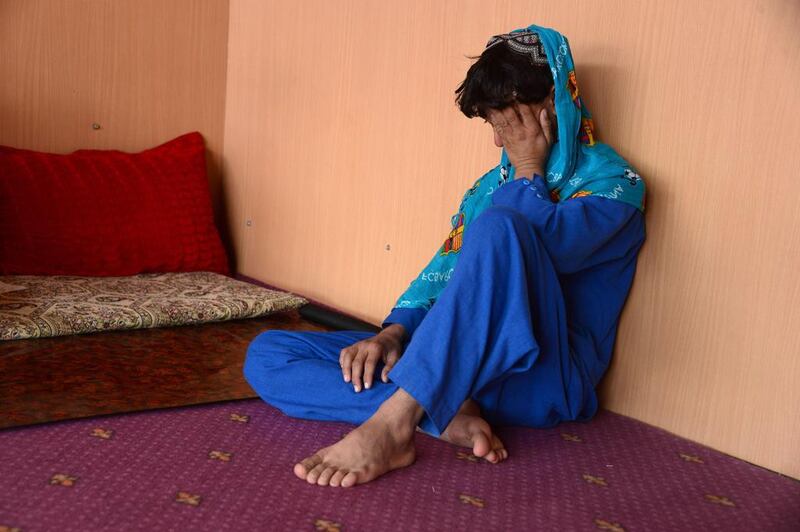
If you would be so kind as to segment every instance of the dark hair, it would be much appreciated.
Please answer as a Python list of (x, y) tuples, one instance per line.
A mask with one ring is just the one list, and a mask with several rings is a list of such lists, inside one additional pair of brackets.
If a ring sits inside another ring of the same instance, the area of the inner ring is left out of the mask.
[(512, 50), (504, 41), (486, 49), (469, 68), (465, 79), (456, 90), (456, 104), (469, 119), (478, 116), (485, 118), (488, 109), (502, 109), (516, 102), (525, 103), (540, 103), (545, 99), (553, 85), (553, 79), (549, 66), (533, 64), (529, 56)]

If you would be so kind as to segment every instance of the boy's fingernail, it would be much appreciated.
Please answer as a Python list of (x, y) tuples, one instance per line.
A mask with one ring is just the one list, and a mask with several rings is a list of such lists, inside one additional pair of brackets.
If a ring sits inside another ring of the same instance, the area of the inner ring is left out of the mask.
[(356, 385), (355, 387), (354, 385), (354, 388), (356, 392), (360, 392), (360, 387)]
[(371, 383), (366, 383), (365, 386), (366, 389), (369, 389), (371, 387)]

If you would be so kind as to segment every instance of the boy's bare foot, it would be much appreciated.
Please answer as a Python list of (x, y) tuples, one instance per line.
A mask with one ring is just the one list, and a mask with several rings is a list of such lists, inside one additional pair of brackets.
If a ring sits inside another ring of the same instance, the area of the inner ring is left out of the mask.
[(416, 425), (422, 417), (423, 411), (416, 401), (401, 388), (385, 401), (374, 415), (336, 444), (323, 448), (294, 466), (294, 474), (312, 484), (348, 487), (368, 482), (392, 470), (408, 466), (414, 462), (415, 452), (413, 439)]
[(494, 435), (490, 426), (482, 417), (479, 406), (471, 399), (467, 399), (439, 438), (459, 446), (472, 448), (473, 455), (483, 458), (492, 463), (498, 463), (508, 458), (508, 453), (500, 439)]

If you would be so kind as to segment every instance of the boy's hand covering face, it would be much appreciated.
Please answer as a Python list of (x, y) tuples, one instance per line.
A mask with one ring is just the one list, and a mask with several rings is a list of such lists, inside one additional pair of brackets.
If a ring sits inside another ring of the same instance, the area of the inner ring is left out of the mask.
[(487, 121), (493, 126), (496, 141), (506, 150), (509, 160), (516, 170), (516, 177), (526, 176), (531, 177), (535, 173), (543, 176), (546, 168), (550, 150), (554, 141), (554, 121), (550, 112), (544, 104), (530, 104), (516, 103), (501, 110), (491, 109), (487, 112)]

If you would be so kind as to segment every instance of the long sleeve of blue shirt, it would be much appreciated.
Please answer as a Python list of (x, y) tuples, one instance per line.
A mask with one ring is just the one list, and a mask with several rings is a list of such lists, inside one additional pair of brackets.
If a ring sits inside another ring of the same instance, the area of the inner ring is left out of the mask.
[[(533, 180), (517, 179), (499, 188), (493, 195), (493, 205), (511, 208), (523, 215), (534, 228), (542, 241), (557, 272), (562, 275), (576, 273), (602, 263), (620, 258), (642, 244), (644, 237), (643, 218), (639, 210), (625, 203), (598, 196), (588, 196), (555, 203), (551, 200), (543, 179), (537, 175)], [(403, 326), (409, 340), (428, 312), (426, 308), (394, 308), (383, 322), (383, 328), (396, 322)]]
[(384, 328), (392, 324), (398, 324), (402, 325), (406, 333), (406, 343), (412, 336), (414, 332), (426, 315), (428, 310), (423, 308), (399, 308), (395, 307), (382, 323), (382, 327)]
[[(639, 246), (644, 235), (640, 211), (631, 205), (599, 196), (585, 196), (555, 203), (551, 200), (543, 178), (537, 174), (533, 180), (518, 179), (500, 188), (493, 194), (493, 204), (508, 207), (521, 213), (536, 230), (559, 274), (572, 274), (626, 254), (633, 246)], [(641, 233), (641, 238), (634, 237)]]

